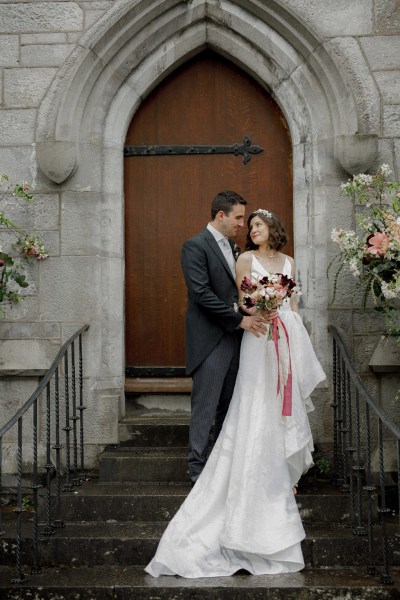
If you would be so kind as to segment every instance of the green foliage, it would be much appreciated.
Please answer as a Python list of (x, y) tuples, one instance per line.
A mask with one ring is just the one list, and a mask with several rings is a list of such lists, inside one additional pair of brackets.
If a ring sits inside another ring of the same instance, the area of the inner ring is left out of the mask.
[(31, 510), (33, 507), (33, 498), (30, 496), (24, 496), (22, 499), (22, 509), (25, 510)]
[(325, 475), (329, 474), (329, 473), (331, 469), (331, 464), (329, 460), (325, 458), (322, 457), (315, 460), (315, 465), (319, 474)]
[[(24, 299), (19, 290), (26, 289), (29, 285), (23, 272), (25, 265), (21, 262), (16, 262), (17, 256), (28, 261), (33, 257), (40, 260), (47, 257), (47, 253), (43, 245), (38, 236), (30, 236), (24, 232), (22, 238), (20, 233), (14, 232), (18, 237), (13, 247), (16, 253), (15, 255), (3, 252), (0, 245), (0, 319), (5, 315), (4, 305), (19, 303)], [(30, 187), (27, 182), (14, 184), (10, 183), (9, 179), (7, 175), (0, 175), (0, 199), (10, 196), (16, 199), (20, 199), (31, 202), (33, 197), (30, 193)], [(6, 217), (4, 211), (0, 211), (0, 234), (2, 228), (15, 230), (18, 229), (18, 225)]]
[(339, 262), (339, 265), (335, 273), (333, 283), (333, 292), (332, 303), (336, 300), (337, 289), (339, 277), (345, 265), (345, 264), (342, 259), (343, 257), (343, 253), (341, 253), (337, 255), (333, 257), (333, 258), (330, 262), (327, 268), (327, 275), (329, 278), (329, 273), (335, 262)]
[(17, 226), (15, 223), (5, 217), (3, 211), (0, 211), (0, 225), (2, 225), (9, 228), (16, 228)]

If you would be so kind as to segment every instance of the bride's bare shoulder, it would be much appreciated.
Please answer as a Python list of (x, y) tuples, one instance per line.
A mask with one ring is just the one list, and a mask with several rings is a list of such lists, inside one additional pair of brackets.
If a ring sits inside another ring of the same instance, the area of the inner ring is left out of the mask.
[(237, 262), (239, 265), (246, 265), (250, 263), (251, 263), (252, 258), (252, 254), (250, 251), (246, 251), (242, 253), (239, 255)]
[(294, 267), (294, 260), (291, 256), (285, 255), (286, 257), (289, 261), (292, 267)]

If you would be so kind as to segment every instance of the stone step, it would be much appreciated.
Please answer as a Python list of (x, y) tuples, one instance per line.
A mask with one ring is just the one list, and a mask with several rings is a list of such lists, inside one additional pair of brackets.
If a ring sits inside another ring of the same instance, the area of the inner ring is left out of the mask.
[[(83, 566), (147, 564), (155, 553), (159, 539), (167, 526), (167, 522), (123, 522), (112, 521), (106, 522), (67, 523), (65, 527), (57, 530), (52, 536), (43, 536), (43, 524), (39, 528), (42, 567), (61, 565)], [(306, 538), (302, 543), (305, 564), (309, 567), (317, 568), (353, 566), (368, 565), (368, 542), (366, 537), (355, 536), (348, 528), (337, 526), (315, 526), (309, 524), (305, 526)], [(4, 523), (5, 532), (0, 549), (0, 564), (12, 566), (15, 562), (15, 530)], [(22, 530), (23, 545), (22, 550), (22, 564), (30, 564), (32, 548), (32, 529), (24, 526)], [(400, 556), (397, 551), (396, 524), (389, 526), (390, 534), (391, 562), (395, 565), (400, 565)], [(381, 543), (378, 528), (374, 542), (375, 562), (381, 561)]]
[[(62, 516), (65, 521), (106, 521), (112, 519), (116, 519), (124, 521), (167, 521), (171, 519), (185, 499), (191, 488), (189, 483), (145, 483), (141, 482), (133, 483), (100, 483), (94, 479), (70, 492), (62, 494)], [(299, 492), (296, 497), (302, 519), (306, 523), (329, 523), (346, 524), (349, 520), (349, 497), (327, 484), (304, 485), (300, 483)], [(42, 514), (45, 515), (45, 493), (42, 489), (41, 496)]]
[(162, 415), (127, 416), (120, 421), (119, 426), (119, 438), (121, 446), (129, 446), (152, 447), (156, 446), (165, 447), (188, 447), (189, 437), (189, 427), (190, 415), (174, 415), (170, 416)]
[[(126, 393), (125, 398), (125, 414), (130, 416), (139, 417), (144, 416), (171, 417), (190, 416), (191, 406), (191, 380), (175, 379), (166, 378), (162, 379), (146, 379), (136, 379), (137, 384), (137, 392), (133, 393)], [(165, 389), (159, 392), (159, 388)]]
[(305, 569), (301, 572), (276, 576), (267, 575), (259, 576), (250, 576), (243, 572), (227, 577), (192, 579), (164, 576), (155, 579), (145, 573), (141, 566), (110, 566), (106, 569), (102, 566), (94, 568), (75, 568), (47, 569), (37, 575), (29, 575), (23, 584), (11, 584), (10, 580), (14, 574), (12, 569), (0, 566), (0, 600), (31, 600), (35, 598), (42, 600), (111, 600), (170, 600), (174, 599), (189, 600), (346, 600), (354, 599), (365, 600), (398, 600), (400, 596), (400, 568), (393, 568), (391, 572), (395, 584), (385, 586), (380, 583), (379, 575), (365, 575), (362, 568), (316, 569)]
[(187, 467), (187, 448), (145, 447), (120, 447), (108, 448), (99, 456), (99, 481), (104, 482), (133, 482), (137, 481), (170, 482), (189, 482)]
[(104, 482), (162, 482), (180, 483), (189, 482), (188, 469), (187, 465), (188, 451), (187, 447), (136, 446), (128, 442), (123, 445), (109, 446), (99, 455), (99, 481)]

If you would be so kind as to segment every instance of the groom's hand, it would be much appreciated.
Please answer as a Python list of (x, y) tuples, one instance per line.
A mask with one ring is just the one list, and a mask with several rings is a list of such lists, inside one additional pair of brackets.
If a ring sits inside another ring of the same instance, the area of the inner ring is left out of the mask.
[(240, 324), (240, 327), (252, 333), (257, 337), (260, 337), (260, 335), (264, 335), (268, 331), (268, 326), (264, 317), (259, 315), (254, 315), (252, 316), (244, 316)]

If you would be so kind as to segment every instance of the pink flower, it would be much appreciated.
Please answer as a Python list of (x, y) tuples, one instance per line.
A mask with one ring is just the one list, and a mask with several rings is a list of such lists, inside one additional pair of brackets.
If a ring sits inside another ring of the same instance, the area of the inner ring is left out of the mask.
[(257, 286), (256, 287), (250, 279), (248, 279), (250, 278), (244, 277), (241, 284), (241, 290), (247, 292), (251, 292), (255, 290)]
[(389, 244), (389, 238), (384, 233), (376, 232), (367, 240), (370, 247), (367, 248), (367, 252), (376, 256), (377, 257), (384, 255), (388, 248)]
[(284, 299), (286, 295), (286, 290), (282, 288), (283, 289), (277, 290), (276, 291), (276, 297), (280, 299)]

